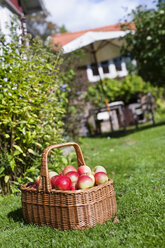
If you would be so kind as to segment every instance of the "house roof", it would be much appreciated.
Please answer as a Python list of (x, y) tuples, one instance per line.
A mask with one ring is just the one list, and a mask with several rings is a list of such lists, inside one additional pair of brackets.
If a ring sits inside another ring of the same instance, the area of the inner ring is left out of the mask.
[(20, 5), (18, 1), (19, 0), (9, 0), (10, 3), (11, 1), (11, 5), (12, 3), (15, 7), (20, 13), (21, 15), (23, 12), (22, 7)]
[(43, 0), (20, 0), (23, 11), (25, 15), (31, 14), (34, 13), (41, 11), (44, 11), (45, 10), (45, 6), (43, 2)]
[[(129, 23), (119, 23), (117, 24), (108, 26), (100, 27), (92, 29), (85, 30), (76, 32), (71, 32), (59, 34), (52, 36), (52, 43), (57, 45), (57, 44), (61, 47), (63, 47), (69, 43), (75, 40), (85, 34), (89, 32), (105, 32), (103, 33), (107, 32), (111, 32), (122, 31), (122, 27), (121, 26), (125, 24), (126, 25)], [(135, 26), (134, 23), (130, 23), (129, 28), (131, 30), (135, 30)]]
[(42, 0), (3, 0), (3, 2), (11, 11), (19, 16), (22, 16), (24, 12), (25, 15), (40, 11), (44, 11), (45, 9), (44, 5)]

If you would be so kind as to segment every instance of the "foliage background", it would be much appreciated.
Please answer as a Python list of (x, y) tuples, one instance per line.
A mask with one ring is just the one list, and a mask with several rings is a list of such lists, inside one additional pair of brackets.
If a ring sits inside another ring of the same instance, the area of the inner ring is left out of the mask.
[[(123, 80), (111, 79), (107, 78), (103, 80), (103, 85), (106, 96), (109, 102), (116, 101), (122, 101), (126, 104), (137, 101), (139, 92), (140, 93), (146, 93), (151, 92), (155, 98), (155, 99), (159, 99), (160, 103), (161, 102), (160, 98), (163, 97), (164, 92), (163, 88), (157, 87), (152, 86), (149, 82), (145, 82), (141, 77), (134, 74), (129, 74), (131, 75), (127, 75)], [(88, 92), (87, 99), (91, 101), (95, 106), (102, 106), (102, 103), (105, 96), (104, 95), (101, 88), (101, 83), (96, 83), (98, 84), (89, 85), (88, 88)]]
[(135, 59), (137, 63), (136, 69), (138, 74), (146, 81), (150, 81), (150, 83), (156, 86), (164, 86), (165, 78), (165, 18), (165, 5), (164, 1), (159, 1), (159, 3), (155, 9), (145, 9), (144, 6), (140, 6), (136, 9), (132, 11), (128, 17), (133, 17), (131, 23), (127, 24), (128, 25), (123, 25), (123, 29), (128, 29), (132, 22), (134, 23), (136, 27), (136, 30), (127, 34), (124, 38), (126, 42), (122, 50), (122, 54), (125, 56), (129, 55), (132, 60)]
[[(59, 79), (59, 67), (61, 63), (61, 55), (56, 53), (52, 53), (52, 48), (44, 45), (38, 38), (31, 40), (31, 36), (26, 38), (26, 44), (22, 43), (18, 33), (18, 27), (17, 22), (13, 21), (11, 28), (11, 37), (7, 37), (1, 36), (0, 45), (1, 54), (0, 59), (0, 113), (1, 117), (0, 122), (0, 161), (1, 165), (0, 170), (0, 187), (1, 193), (14, 192), (17, 186), (28, 180), (31, 180), (39, 174), (40, 160), (42, 150), (51, 144), (61, 142), (62, 140), (62, 128), (63, 124), (62, 119), (64, 115), (64, 103), (66, 100), (65, 95), (60, 94), (61, 81)], [(59, 165), (57, 160), (56, 166), (60, 165), (60, 155), (59, 158)]]

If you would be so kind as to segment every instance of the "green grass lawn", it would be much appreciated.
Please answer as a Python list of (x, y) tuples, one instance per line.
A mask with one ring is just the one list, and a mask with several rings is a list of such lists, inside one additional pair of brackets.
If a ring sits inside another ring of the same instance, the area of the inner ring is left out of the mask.
[(40, 227), (26, 224), (23, 219), (21, 209), (21, 200), (20, 196), (12, 196), (0, 197), (0, 248), (14, 248), (18, 247), (27, 248), (55, 247), (64, 248), (100, 248), (127, 247), (134, 248), (144, 247), (156, 248), (165, 247), (164, 213), (165, 205), (164, 192), (165, 174), (164, 170), (165, 164), (165, 125), (138, 131), (120, 138), (119, 137), (113, 138), (108, 137), (100, 138), (83, 138), (81, 147), (85, 158), (86, 164), (92, 168), (96, 165), (103, 165), (107, 170), (110, 177), (114, 180), (114, 184), (118, 208), (117, 216), (120, 221), (119, 223), (113, 223), (113, 219), (102, 225), (98, 225), (90, 229), (69, 231), (62, 231), (54, 230), (49, 227)]

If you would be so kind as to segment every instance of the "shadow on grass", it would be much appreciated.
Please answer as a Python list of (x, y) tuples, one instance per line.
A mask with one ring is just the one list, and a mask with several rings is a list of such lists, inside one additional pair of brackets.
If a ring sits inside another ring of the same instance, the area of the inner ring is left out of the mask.
[(11, 211), (8, 215), (8, 217), (13, 219), (15, 223), (16, 222), (20, 222), (24, 224), (26, 224), (26, 222), (25, 222), (23, 217), (22, 208), (18, 208), (20, 209), (17, 209), (13, 211)]
[(118, 138), (126, 136), (140, 131), (148, 129), (153, 128), (160, 126), (165, 125), (165, 121), (163, 121), (158, 123), (157, 123), (153, 125), (151, 124), (145, 124), (144, 126), (140, 126), (140, 124), (138, 128), (137, 128), (134, 126), (133, 126), (130, 128), (125, 130), (121, 130), (117, 131), (109, 132), (102, 134), (97, 134), (89, 137), (92, 137), (90, 138), (101, 137), (99, 138), (103, 137), (107, 137), (110, 136), (112, 138)]

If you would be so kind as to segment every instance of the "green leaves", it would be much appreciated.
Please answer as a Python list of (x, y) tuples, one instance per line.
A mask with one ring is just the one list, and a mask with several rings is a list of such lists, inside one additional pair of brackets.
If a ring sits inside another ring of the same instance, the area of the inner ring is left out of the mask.
[[(17, 181), (20, 177), (20, 182), (26, 171), (32, 166), (39, 167), (41, 154), (45, 147), (51, 144), (61, 142), (62, 132), (61, 130), (63, 125), (62, 118), (64, 114), (63, 102), (65, 102), (66, 95), (64, 94), (60, 95), (62, 82), (59, 78), (59, 55), (53, 53), (51, 49), (36, 38), (33, 40), (27, 40), (28, 47), (21, 44), (16, 35), (17, 24), (13, 21), (11, 41), (5, 43), (0, 41), (0, 49), (2, 52), (0, 56), (0, 114), (1, 118), (0, 123), (0, 150), (4, 150), (0, 155), (1, 168), (4, 168), (2, 173), (8, 177), (3, 176), (0, 180), (11, 185), (11, 180)], [(30, 178), (34, 178), (36, 172), (31, 172)], [(59, 94), (55, 93), (59, 90)]]
[(4, 180), (6, 184), (9, 180), (9, 175), (6, 175), (4, 179)]
[[(126, 104), (136, 96), (137, 99), (137, 93), (144, 92), (142, 93), (152, 92), (155, 97), (156, 95), (157, 88), (152, 87), (149, 82), (144, 82), (142, 78), (133, 74), (127, 76), (122, 80), (108, 79), (104, 79), (103, 84), (104, 82), (104, 88), (106, 95), (107, 98), (109, 102), (113, 101), (120, 100), (124, 101)], [(102, 92), (100, 83), (92, 85), (89, 85), (88, 90), (88, 96), (87, 94), (88, 100), (89, 100), (93, 102), (95, 106), (100, 106), (100, 104), (105, 97)]]
[(12, 160), (10, 162), (10, 166), (12, 171), (14, 171), (15, 165), (16, 167), (15, 159), (13, 157)]
[(137, 63), (136, 69), (139, 75), (146, 81), (150, 81), (153, 85), (158, 86), (164, 86), (165, 78), (165, 19), (165, 3), (163, 2), (157, 6), (157, 8), (148, 10), (140, 7), (133, 11), (132, 10), (133, 21), (136, 27), (135, 33), (129, 33), (123, 38), (126, 40), (125, 45), (122, 50), (123, 55), (128, 56), (129, 53), (131, 60), (136, 59)]
[(4, 167), (0, 167), (0, 174), (2, 174), (2, 172), (6, 169)]
[(17, 149), (20, 153), (24, 153), (23, 152), (20, 146), (16, 145), (13, 145), (13, 147)]
[(30, 153), (34, 155), (35, 156), (39, 156), (35, 151), (29, 148), (28, 151)]

